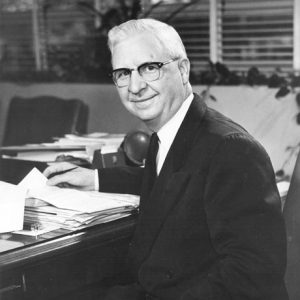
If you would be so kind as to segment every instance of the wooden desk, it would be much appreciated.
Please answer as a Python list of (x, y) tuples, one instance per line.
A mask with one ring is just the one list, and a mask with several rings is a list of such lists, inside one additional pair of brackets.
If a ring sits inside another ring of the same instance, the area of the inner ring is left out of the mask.
[(86, 300), (94, 299), (93, 287), (98, 287), (121, 273), (124, 267), (123, 263), (127, 254), (127, 247), (135, 225), (135, 217), (133, 216), (108, 223), (93, 226), (83, 230), (70, 232), (65, 230), (58, 230), (35, 237), (12, 234), (1, 234), (0, 241), (17, 242), (24, 244), (10, 250), (0, 252), (0, 300), (6, 300), (11, 299), (15, 300), (24, 299), (37, 300), (52, 299), (82, 299)]

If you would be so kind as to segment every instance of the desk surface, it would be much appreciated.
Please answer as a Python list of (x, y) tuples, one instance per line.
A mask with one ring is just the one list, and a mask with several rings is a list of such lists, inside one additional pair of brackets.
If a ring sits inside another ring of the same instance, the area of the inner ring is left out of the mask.
[(72, 247), (80, 247), (80, 245), (86, 245), (91, 241), (95, 247), (95, 243), (99, 244), (114, 240), (128, 237), (132, 234), (135, 223), (135, 216), (131, 216), (111, 222), (92, 226), (76, 231), (71, 231), (63, 229), (59, 229), (36, 236), (29, 236), (11, 233), (0, 234), (0, 242), (4, 243), (8, 241), (8, 248), (10, 243), (16, 245), (11, 249), (3, 250), (0, 253), (0, 268), (22, 262), (34, 257), (36, 259), (39, 257), (51, 252), (51, 255), (58, 251), (62, 252)]

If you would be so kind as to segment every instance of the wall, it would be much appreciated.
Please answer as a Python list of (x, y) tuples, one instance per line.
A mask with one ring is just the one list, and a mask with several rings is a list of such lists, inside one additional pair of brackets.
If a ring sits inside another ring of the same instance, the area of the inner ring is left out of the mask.
[(89, 105), (89, 116), (88, 131), (92, 132), (96, 131), (122, 133), (134, 128), (138, 128), (142, 127), (141, 122), (128, 113), (120, 103), (118, 94), (114, 86), (109, 84), (99, 85), (92, 84), (88, 85), (76, 84), (41, 84), (19, 85), (7, 83), (0, 83), (0, 141), (2, 141), (7, 109), (11, 98), (16, 95), (26, 98), (42, 95), (52, 95), (66, 99), (77, 98), (82, 100)]
[(217, 102), (211, 100), (207, 103), (212, 107), (223, 113), (245, 127), (265, 148), (269, 154), (275, 170), (284, 169), (285, 173), (289, 175), (292, 173), (299, 148), (298, 145), (300, 141), (300, 125), (297, 124), (296, 117), (299, 112), (299, 108), (295, 100), (296, 93), (291, 93), (280, 99), (275, 98), (278, 89), (272, 89), (264, 87), (235, 86), (237, 87), (213, 87), (210, 94), (217, 98)]
[[(266, 87), (256, 87), (242, 86), (228, 87), (216, 86), (211, 88), (210, 92), (218, 101), (208, 99), (207, 104), (223, 113), (243, 126), (256, 138), (263, 144), (270, 156), (275, 170), (279, 170), (283, 167), (287, 174), (291, 174), (297, 151), (293, 153), (286, 148), (297, 145), (300, 141), (300, 127), (296, 122), (296, 116), (299, 110), (295, 101), (295, 94), (290, 94), (280, 100), (275, 99), (275, 95), (278, 89), (270, 89)], [(74, 84), (42, 84), (20, 85), (5, 83), (0, 83), (0, 141), (2, 141), (8, 104), (10, 99), (15, 95), (26, 97), (30, 97), (40, 95), (54, 95), (63, 98), (77, 98), (81, 99), (89, 105), (90, 111), (90, 116), (88, 126), (88, 131), (93, 132), (98, 131), (116, 133), (125, 133), (131, 130), (138, 129), (145, 129), (141, 122), (127, 112), (122, 105), (119, 100), (118, 94), (114, 86), (109, 84), (100, 85)], [(206, 88), (199, 86), (194, 86), (194, 91), (200, 93)]]

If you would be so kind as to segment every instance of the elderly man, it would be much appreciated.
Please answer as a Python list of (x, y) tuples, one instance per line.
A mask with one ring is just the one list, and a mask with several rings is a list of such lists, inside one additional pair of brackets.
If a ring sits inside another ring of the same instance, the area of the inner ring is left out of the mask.
[[(125, 167), (98, 170), (98, 180), (96, 184), (102, 192), (132, 193), (140, 195), (140, 211), (134, 236), (129, 248), (128, 267), (128, 282), (113, 287), (108, 291), (106, 299), (159, 299), (240, 300), (245, 299), (278, 300), (288, 299), (283, 279), (285, 268), (286, 245), (284, 224), (281, 216), (279, 195), (276, 186), (274, 173), (268, 156), (262, 147), (240, 126), (219, 113), (209, 108), (197, 94), (193, 94), (189, 80), (190, 64), (180, 37), (172, 26), (150, 19), (130, 20), (114, 28), (109, 33), (109, 46), (112, 54), (113, 78), (123, 104), (131, 113), (141, 119), (153, 133), (145, 168)], [(78, 168), (73, 171), (55, 176), (47, 182), (51, 185), (66, 183), (86, 190), (95, 188), (94, 171)], [(47, 177), (52, 173), (71, 167), (64, 163), (47, 168), (44, 173)]]

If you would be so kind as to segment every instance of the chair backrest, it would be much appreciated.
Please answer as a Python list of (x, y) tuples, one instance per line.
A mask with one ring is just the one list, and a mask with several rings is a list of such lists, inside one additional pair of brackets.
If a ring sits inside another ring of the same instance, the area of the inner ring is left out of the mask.
[(285, 278), (287, 288), (290, 300), (300, 300), (300, 152), (297, 158), (290, 185), (283, 209), (283, 213), (285, 221), (287, 234), (287, 266)]
[(20, 145), (30, 143), (39, 143), (52, 141), (52, 137), (62, 136), (67, 133), (86, 133), (88, 117), (88, 106), (78, 99), (63, 99), (51, 96), (37, 96), (39, 97), (29, 98), (15, 97), (11, 99), (8, 111), (6, 125), (3, 142), (2, 141), (3, 146), (16, 145)]

